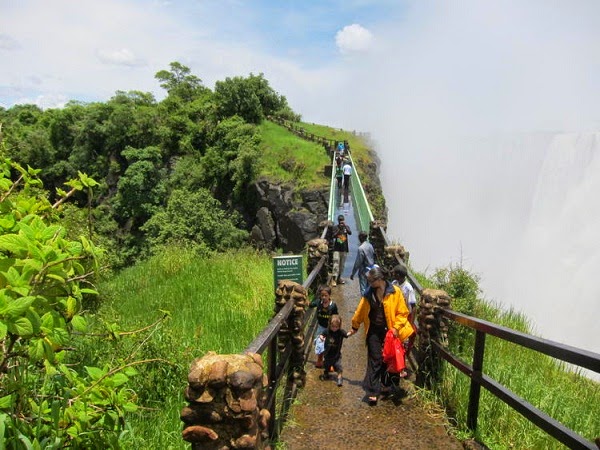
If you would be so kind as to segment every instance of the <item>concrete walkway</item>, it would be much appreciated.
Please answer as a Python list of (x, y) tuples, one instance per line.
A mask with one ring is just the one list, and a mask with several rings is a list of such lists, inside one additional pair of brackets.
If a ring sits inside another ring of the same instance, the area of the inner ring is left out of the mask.
[[(323, 371), (314, 367), (314, 355), (307, 365), (307, 382), (291, 409), (289, 420), (281, 434), (278, 448), (290, 450), (341, 449), (364, 450), (395, 449), (463, 449), (461, 443), (447, 433), (441, 416), (428, 413), (414, 394), (414, 387), (410, 381), (402, 381), (400, 392), (389, 400), (382, 400), (374, 407), (364, 401), (364, 392), (361, 386), (366, 366), (366, 349), (362, 327), (360, 332), (344, 341), (343, 352), (344, 384), (339, 388), (334, 381), (321, 381), (318, 377)], [(351, 328), (351, 318), (359, 300), (358, 279), (333, 288), (333, 298), (336, 303), (343, 321), (342, 327), (347, 330)], [(347, 265), (351, 268), (355, 258), (348, 257)]]

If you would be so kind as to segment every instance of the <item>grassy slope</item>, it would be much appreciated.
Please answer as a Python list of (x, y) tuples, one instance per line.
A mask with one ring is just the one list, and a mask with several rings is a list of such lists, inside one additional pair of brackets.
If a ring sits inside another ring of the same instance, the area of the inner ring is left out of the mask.
[[(269, 121), (265, 121), (259, 126), (262, 139), (261, 146), (262, 154), (259, 173), (261, 177), (280, 182), (294, 182), (299, 188), (322, 188), (329, 186), (329, 178), (324, 176), (324, 166), (331, 163), (322, 146), (305, 140), (298, 137), (283, 127)], [(284, 165), (289, 165), (290, 170), (285, 170)]]
[[(149, 389), (164, 392), (166, 400), (159, 399), (143, 406), (157, 409), (144, 410), (134, 416), (132, 422), (132, 434), (123, 440), (125, 448), (139, 448), (188, 449), (189, 445), (182, 440), (179, 414), (185, 402), (183, 398), (188, 367), (194, 359), (210, 351), (226, 354), (241, 352), (267, 324), (273, 312), (272, 263), (269, 256), (249, 250), (233, 251), (208, 258), (197, 258), (192, 253), (179, 249), (172, 250), (126, 270), (98, 286), (104, 300), (98, 316), (119, 323), (121, 330), (139, 329), (153, 322), (166, 310), (170, 311), (172, 318), (151, 336), (136, 357), (140, 359), (162, 357), (171, 363), (139, 368), (142, 378), (136, 381), (143, 384), (139, 389)], [(170, 376), (169, 381), (158, 379), (161, 375)]]

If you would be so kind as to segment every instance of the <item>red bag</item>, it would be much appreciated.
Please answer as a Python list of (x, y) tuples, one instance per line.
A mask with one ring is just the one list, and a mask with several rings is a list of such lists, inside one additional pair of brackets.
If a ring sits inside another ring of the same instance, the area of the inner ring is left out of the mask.
[(405, 353), (404, 348), (400, 339), (394, 336), (392, 330), (388, 330), (384, 340), (383, 351), (383, 360), (387, 367), (387, 371), (390, 373), (400, 373), (406, 368), (405, 361)]

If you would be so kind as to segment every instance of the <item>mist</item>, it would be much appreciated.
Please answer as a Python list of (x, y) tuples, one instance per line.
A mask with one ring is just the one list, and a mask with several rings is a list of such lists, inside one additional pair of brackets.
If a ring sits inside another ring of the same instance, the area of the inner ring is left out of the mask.
[(410, 8), (374, 32), (377, 50), (345, 60), (346, 74), (338, 80), (341, 94), (335, 114), (322, 118), (323, 122), (369, 132), (381, 161), (381, 178), (389, 210), (388, 235), (410, 250), (412, 268), (432, 274), (434, 269), (458, 263), (480, 277), (485, 298), (526, 313), (536, 333), (550, 339), (600, 353), (600, 344), (594, 322), (600, 315), (600, 284), (595, 282), (595, 274), (600, 273), (600, 206), (595, 197), (600, 190), (600, 111), (600, 29), (595, 22), (600, 15), (600, 3), (594, 1), (412, 2)]

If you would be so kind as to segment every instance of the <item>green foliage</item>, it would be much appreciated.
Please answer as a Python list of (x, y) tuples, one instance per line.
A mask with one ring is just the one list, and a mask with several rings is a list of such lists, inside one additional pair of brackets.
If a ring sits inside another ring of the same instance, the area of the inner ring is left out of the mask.
[(295, 116), (287, 104), (286, 98), (277, 94), (270, 86), (262, 73), (258, 75), (250, 74), (247, 78), (239, 77), (227, 78), (223, 81), (217, 81), (215, 85), (215, 99), (217, 107), (217, 118), (224, 118), (238, 115), (249, 123), (260, 124), (264, 118), (273, 115), (280, 115)]
[(247, 238), (247, 232), (240, 230), (237, 226), (240, 219), (235, 213), (228, 213), (222, 209), (218, 201), (214, 199), (206, 189), (201, 188), (195, 191), (190, 191), (183, 189), (178, 189), (172, 192), (166, 208), (156, 214), (144, 225), (143, 230), (147, 232), (148, 241), (154, 250), (166, 245), (175, 245), (194, 249), (201, 253), (208, 251), (220, 250), (240, 247)]
[(191, 74), (191, 70), (187, 67), (178, 62), (170, 62), (170, 71), (162, 70), (155, 74), (155, 78), (161, 82), (160, 86), (167, 90), (170, 96), (177, 97), (190, 102), (206, 89), (202, 86), (202, 80)]
[[(97, 294), (92, 284), (92, 276), (97, 269), (98, 249), (84, 237), (72, 241), (65, 238), (66, 232), (56, 221), (57, 216), (47, 198), (35, 194), (41, 184), (34, 169), (27, 170), (8, 159), (3, 159), (0, 168), (0, 384), (2, 395), (0, 399), (0, 442), (10, 448), (59, 448), (65, 446), (76, 448), (115, 448), (124, 426), (124, 415), (137, 409), (133, 394), (126, 385), (136, 373), (131, 363), (117, 368), (86, 366), (84, 372), (79, 372), (66, 363), (73, 344), (73, 332), (86, 332), (87, 324), (84, 314), (86, 298)], [(92, 188), (96, 182), (81, 173), (79, 179), (69, 183), (73, 191)], [(60, 200), (53, 207), (62, 205)]]
[(115, 201), (115, 209), (118, 215), (118, 220), (123, 221), (134, 220), (139, 223), (144, 223), (157, 209), (161, 204), (166, 192), (164, 179), (167, 171), (162, 167), (160, 149), (156, 147), (149, 147), (142, 149), (127, 147), (122, 154), (127, 160), (129, 164), (118, 183), (118, 191)]
[(301, 188), (325, 188), (329, 186), (330, 179), (324, 175), (324, 167), (331, 162), (322, 146), (299, 138), (283, 127), (272, 122), (265, 121), (259, 127), (262, 139), (260, 144), (261, 158), (260, 174), (272, 180), (282, 182), (293, 182)]
[[(172, 189), (208, 189), (215, 198), (229, 209), (245, 213), (254, 209), (255, 205), (248, 186), (258, 178), (262, 160), (260, 130), (253, 125), (268, 115), (294, 116), (286, 99), (273, 90), (262, 74), (237, 77), (218, 83), (217, 93), (202, 85), (202, 81), (181, 63), (173, 62), (168, 69), (157, 72), (156, 78), (169, 95), (158, 103), (152, 94), (138, 91), (119, 91), (107, 102), (84, 103), (71, 101), (64, 108), (43, 110), (33, 105), (19, 105), (1, 111), (2, 128), (8, 156), (24, 167), (40, 167), (44, 170), (39, 176), (43, 186), (56, 195), (50, 201), (54, 203), (60, 201), (64, 192), (64, 183), (84, 173), (98, 181), (93, 199), (88, 189), (72, 191), (69, 201), (77, 208), (86, 209), (85, 213), (69, 207), (72, 217), (63, 216), (74, 229), (85, 231), (86, 236), (102, 243), (110, 255), (105, 259), (116, 269), (137, 261), (148, 246), (141, 226), (156, 213), (164, 211)], [(311, 165), (298, 156), (296, 165), (290, 176), (313, 176)]]

